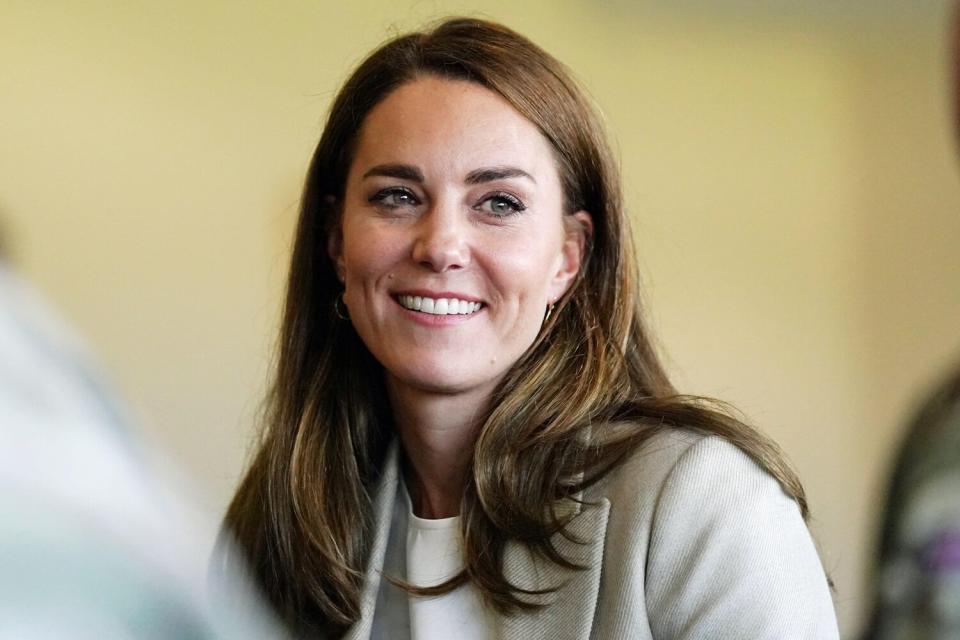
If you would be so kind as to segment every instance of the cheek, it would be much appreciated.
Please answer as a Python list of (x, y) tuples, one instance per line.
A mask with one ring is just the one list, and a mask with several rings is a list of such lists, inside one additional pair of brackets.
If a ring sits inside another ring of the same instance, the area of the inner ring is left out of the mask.
[(372, 227), (360, 225), (345, 225), (344, 230), (342, 263), (344, 280), (348, 289), (359, 286), (365, 287), (382, 275), (386, 274), (402, 255), (402, 244), (395, 234), (385, 234)]
[(559, 243), (550, 242), (533, 242), (528, 237), (505, 246), (501, 246), (497, 251), (490, 252), (490, 265), (501, 290), (525, 301), (531, 298), (539, 299), (544, 296), (557, 266), (558, 257), (560, 253)]

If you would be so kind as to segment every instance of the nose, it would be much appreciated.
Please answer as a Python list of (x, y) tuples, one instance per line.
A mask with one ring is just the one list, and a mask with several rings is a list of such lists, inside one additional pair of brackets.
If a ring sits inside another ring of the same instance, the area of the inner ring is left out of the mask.
[(454, 206), (449, 206), (438, 203), (425, 212), (417, 223), (416, 236), (412, 250), (412, 259), (419, 264), (438, 273), (465, 268), (469, 263), (470, 255), (467, 226), (469, 222), (462, 218), (462, 213)]

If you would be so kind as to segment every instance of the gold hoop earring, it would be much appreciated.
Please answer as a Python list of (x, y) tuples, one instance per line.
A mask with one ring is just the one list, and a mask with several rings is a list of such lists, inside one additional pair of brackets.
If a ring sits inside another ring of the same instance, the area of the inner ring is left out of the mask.
[(336, 296), (333, 306), (336, 316), (341, 320), (345, 321), (350, 320), (348, 308), (345, 303), (343, 297), (343, 292), (342, 292)]

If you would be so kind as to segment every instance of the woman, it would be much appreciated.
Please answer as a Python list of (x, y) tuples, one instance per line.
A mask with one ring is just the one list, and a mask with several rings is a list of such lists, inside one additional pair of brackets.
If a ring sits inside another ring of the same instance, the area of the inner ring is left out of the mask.
[(617, 172), (597, 117), (562, 65), (526, 39), (499, 24), (454, 18), (428, 32), (402, 36), (378, 48), (354, 73), (336, 98), (309, 171), (296, 236), (281, 335), (278, 368), (262, 443), (225, 517), (266, 595), (297, 635), (330, 637), (681, 638), (831, 638), (837, 634), (826, 580), (805, 526), (806, 506), (801, 486), (773, 445), (735, 419), (673, 391), (645, 331)]

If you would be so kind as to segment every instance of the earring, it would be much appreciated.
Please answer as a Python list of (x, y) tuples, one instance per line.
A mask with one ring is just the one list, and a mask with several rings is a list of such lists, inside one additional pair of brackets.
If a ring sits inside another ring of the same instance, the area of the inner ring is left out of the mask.
[(341, 320), (345, 321), (349, 320), (349, 312), (343, 298), (343, 292), (342, 292), (336, 296), (333, 305), (336, 316)]
[(551, 302), (547, 307), (543, 323), (544, 325), (548, 321), (552, 314), (555, 307), (555, 303)]

